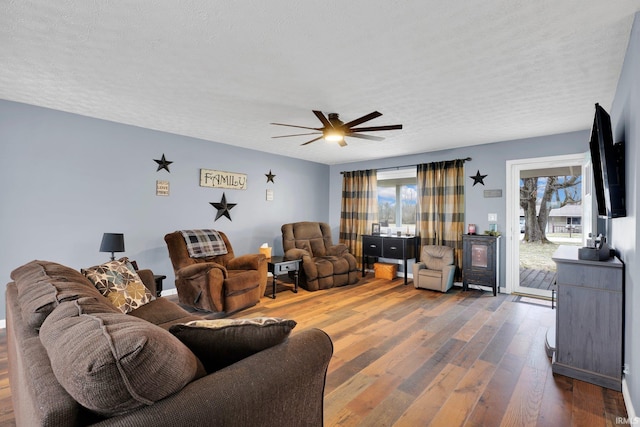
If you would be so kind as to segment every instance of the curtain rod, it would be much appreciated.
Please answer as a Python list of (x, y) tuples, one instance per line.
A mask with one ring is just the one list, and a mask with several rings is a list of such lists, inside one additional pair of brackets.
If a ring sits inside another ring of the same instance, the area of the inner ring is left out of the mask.
[[(417, 164), (413, 164), (411, 165), (407, 165), (390, 167), (382, 168), (373, 168), (377, 171), (394, 170), (398, 170), (402, 168), (406, 168), (414, 166), (417, 166)], [(466, 157), (468, 158), (460, 159), (464, 162), (470, 161), (473, 159), (470, 157)], [(339, 173), (343, 174), (350, 171), (342, 171)]]

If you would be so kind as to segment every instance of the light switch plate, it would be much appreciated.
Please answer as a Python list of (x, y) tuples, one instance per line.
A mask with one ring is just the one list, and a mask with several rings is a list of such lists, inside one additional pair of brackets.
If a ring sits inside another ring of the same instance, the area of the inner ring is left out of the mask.
[(491, 222), (497, 222), (497, 214), (495, 213), (489, 213), (488, 216), (488, 221)]

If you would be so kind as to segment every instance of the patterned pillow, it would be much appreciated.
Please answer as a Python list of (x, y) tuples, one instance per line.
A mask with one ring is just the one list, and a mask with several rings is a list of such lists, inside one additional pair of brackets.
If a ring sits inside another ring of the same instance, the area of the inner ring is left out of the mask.
[(81, 270), (81, 271), (94, 285), (102, 294), (110, 300), (112, 304), (126, 314), (156, 299), (148, 289), (147, 289), (131, 264), (126, 257), (118, 260)]
[(288, 338), (291, 331), (296, 325), (296, 321), (279, 318), (258, 317), (250, 319), (231, 319), (197, 320), (173, 326), (168, 330), (187, 346), (200, 360), (208, 373), (214, 372), (261, 351), (281, 343)]
[(211, 229), (203, 229), (199, 230), (180, 230), (187, 246), (187, 249), (191, 258), (206, 258), (215, 256), (224, 255), (228, 253), (226, 246), (222, 237), (218, 231)]

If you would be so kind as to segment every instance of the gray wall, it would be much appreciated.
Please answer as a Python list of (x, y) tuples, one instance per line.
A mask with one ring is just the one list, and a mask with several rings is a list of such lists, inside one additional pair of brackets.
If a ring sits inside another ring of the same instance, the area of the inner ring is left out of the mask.
[(612, 245), (618, 252), (625, 265), (625, 345), (624, 360), (629, 368), (625, 378), (633, 406), (636, 411), (640, 410), (640, 335), (638, 327), (640, 323), (640, 291), (636, 288), (640, 283), (640, 255), (637, 249), (640, 233), (638, 222), (639, 201), (637, 195), (639, 189), (638, 164), (640, 164), (640, 93), (640, 23), (640, 13), (636, 13), (635, 19), (622, 72), (619, 81), (613, 105), (610, 111), (614, 136), (614, 141), (625, 141), (626, 157), (626, 183), (627, 217), (609, 220), (609, 234)]
[[(0, 320), (5, 318), (4, 288), (13, 269), (34, 259), (54, 261), (76, 268), (88, 267), (108, 260), (110, 255), (98, 251), (103, 232), (121, 232), (125, 234), (125, 253), (121, 254), (137, 261), (140, 266), (168, 276), (164, 289), (174, 288), (173, 271), (163, 237), (167, 232), (188, 228), (216, 228), (228, 234), (236, 254), (255, 253), (260, 244), (267, 242), (274, 247), (274, 254), (282, 254), (280, 226), (284, 223), (302, 220), (327, 221), (329, 166), (136, 127), (0, 100), (0, 240)], [(199, 187), (199, 168), (245, 173), (248, 177), (248, 190), (225, 190)], [(209, 203), (220, 201), (224, 191), (228, 202), (238, 204), (230, 211), (232, 222), (223, 217), (214, 222), (216, 211)], [(170, 197), (155, 196), (155, 180), (169, 180)], [(170, 173), (159, 171), (153, 159), (160, 159), (163, 153), (170, 162)], [(266, 201), (265, 193), (268, 188), (274, 190), (274, 201)], [(270, 168), (276, 176), (273, 183), (265, 183)]]
[[(342, 176), (339, 172), (366, 169), (378, 169), (470, 157), (473, 159), (465, 163), (465, 223), (475, 223), (480, 232), (489, 229), (488, 213), (498, 213), (498, 230), (505, 234), (506, 226), (506, 161), (511, 160), (580, 153), (588, 151), (589, 131), (584, 131), (489, 144), (386, 159), (382, 160), (338, 165), (331, 167), (330, 200), (330, 222), (333, 230), (339, 229)], [(501, 287), (505, 286), (505, 274), (506, 241), (503, 237), (500, 241), (500, 279)], [(502, 189), (502, 198), (484, 198), (485, 189)], [(471, 177), (478, 171), (487, 176), (484, 180), (485, 185), (479, 184), (474, 185)]]

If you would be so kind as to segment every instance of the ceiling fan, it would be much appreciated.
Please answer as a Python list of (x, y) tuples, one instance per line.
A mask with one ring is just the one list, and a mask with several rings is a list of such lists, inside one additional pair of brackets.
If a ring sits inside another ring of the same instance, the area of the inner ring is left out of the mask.
[(338, 113), (329, 113), (327, 118), (321, 111), (312, 110), (323, 126), (321, 127), (311, 127), (277, 123), (270, 123), (273, 125), (284, 126), (305, 129), (314, 130), (315, 132), (276, 136), (272, 138), (282, 138), (286, 137), (321, 134), (319, 136), (300, 145), (306, 145), (324, 138), (327, 142), (337, 142), (342, 148), (348, 144), (344, 141), (344, 137), (351, 137), (377, 141), (383, 141), (383, 137), (374, 136), (361, 134), (360, 132), (366, 132), (402, 129), (402, 125), (371, 126), (357, 128), (357, 126), (365, 122), (369, 121), (382, 115), (382, 113), (375, 111), (344, 124), (339, 118)]

